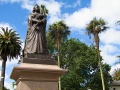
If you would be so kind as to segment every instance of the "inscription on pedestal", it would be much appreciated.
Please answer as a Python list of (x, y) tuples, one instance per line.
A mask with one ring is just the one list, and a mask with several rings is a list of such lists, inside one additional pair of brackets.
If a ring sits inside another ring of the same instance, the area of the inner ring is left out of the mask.
[(51, 55), (47, 55), (39, 54), (31, 53), (27, 53), (25, 56), (25, 58), (33, 58), (46, 59), (50, 59), (51, 57)]
[(47, 89), (43, 88), (38, 87), (33, 90), (45, 90)]
[(53, 56), (48, 54), (48, 55), (39, 54), (31, 53), (27, 53), (23, 59), (22, 57), (19, 63), (26, 63), (39, 64), (43, 64), (52, 65), (56, 65), (56, 61), (55, 61)]

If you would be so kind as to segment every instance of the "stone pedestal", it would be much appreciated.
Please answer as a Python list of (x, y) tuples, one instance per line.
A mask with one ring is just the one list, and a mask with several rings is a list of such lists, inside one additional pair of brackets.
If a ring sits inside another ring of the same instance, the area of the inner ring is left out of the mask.
[(63, 74), (67, 72), (67, 70), (64, 70), (60, 68), (56, 65), (39, 64), (24, 63), (22, 63), (18, 66), (13, 68), (13, 70), (10, 77), (16, 81), (16, 86), (17, 86), (16, 90), (58, 90), (58, 78)]

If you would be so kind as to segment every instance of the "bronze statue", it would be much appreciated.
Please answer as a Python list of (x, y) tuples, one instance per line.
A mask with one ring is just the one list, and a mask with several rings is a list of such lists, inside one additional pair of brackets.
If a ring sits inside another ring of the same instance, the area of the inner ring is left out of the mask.
[(45, 33), (46, 29), (46, 17), (47, 16), (43, 15), (44, 14), (40, 12), (40, 7), (36, 4), (33, 9), (32, 13), (30, 13), (28, 20), (28, 28), (26, 38), (24, 50), (24, 55), (28, 54), (26, 53), (30, 53), (33, 54), (31, 53), (42, 54), (48, 54), (48, 51), (46, 45), (46, 37)]

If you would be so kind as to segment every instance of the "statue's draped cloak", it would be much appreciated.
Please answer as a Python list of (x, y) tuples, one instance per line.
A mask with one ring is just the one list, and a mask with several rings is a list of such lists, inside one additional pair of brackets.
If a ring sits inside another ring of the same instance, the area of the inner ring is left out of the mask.
[(28, 19), (28, 28), (26, 38), (24, 51), (25, 55), (27, 53), (33, 53), (44, 54), (49, 53), (47, 51), (45, 34), (46, 24), (46, 18), (44, 22), (39, 23), (33, 20), (35, 18), (32, 18), (31, 13)]

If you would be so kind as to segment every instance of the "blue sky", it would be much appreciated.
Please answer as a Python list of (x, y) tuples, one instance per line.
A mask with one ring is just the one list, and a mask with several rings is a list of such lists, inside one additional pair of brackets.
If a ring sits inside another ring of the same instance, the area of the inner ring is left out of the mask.
[[(47, 26), (55, 22), (63, 19), (70, 28), (71, 33), (70, 37), (77, 38), (78, 38), (83, 42), (89, 45), (93, 42), (86, 34), (85, 36), (85, 27), (88, 22), (94, 18), (92, 17), (103, 18), (107, 23), (107, 24), (110, 28), (106, 31), (100, 34), (100, 38), (101, 42), (100, 47), (101, 51), (101, 55), (102, 55), (104, 60), (102, 61), (105, 63), (107, 63), (112, 66), (111, 72), (116, 68), (120, 67), (120, 65), (113, 66), (114, 63), (118, 60), (115, 56), (120, 54), (120, 38), (119, 40), (120, 32), (120, 26), (115, 25), (115, 24), (119, 19), (120, 21), (120, 4), (119, 6), (120, 0), (0, 0), (0, 27), (8, 27), (13, 29), (17, 31), (19, 34), (23, 42), (24, 42), (26, 36), (27, 28), (27, 22), (28, 16), (32, 10), (33, 6), (37, 3), (39, 5), (44, 4), (47, 8), (49, 11), (49, 13), (47, 21)], [(5, 83), (6, 87), (11, 88), (11, 82), (12, 82), (9, 78), (11, 71), (14, 66), (17, 66), (17, 60), (12, 60), (10, 63), (8, 60), (6, 70), (6, 78)], [(1, 60), (0, 62), (0, 67), (1, 65)]]

